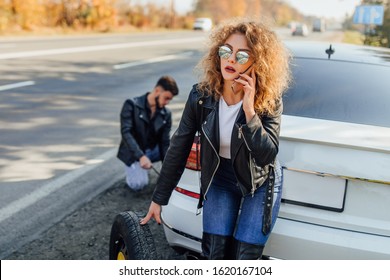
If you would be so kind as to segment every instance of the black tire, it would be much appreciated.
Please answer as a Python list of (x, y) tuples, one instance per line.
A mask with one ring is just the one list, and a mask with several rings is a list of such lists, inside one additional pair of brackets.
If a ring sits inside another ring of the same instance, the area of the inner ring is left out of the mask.
[(154, 240), (148, 225), (140, 225), (140, 216), (131, 211), (127, 211), (118, 214), (115, 218), (111, 230), (109, 249), (109, 259), (112, 260), (124, 259), (129, 260), (154, 260), (158, 259)]

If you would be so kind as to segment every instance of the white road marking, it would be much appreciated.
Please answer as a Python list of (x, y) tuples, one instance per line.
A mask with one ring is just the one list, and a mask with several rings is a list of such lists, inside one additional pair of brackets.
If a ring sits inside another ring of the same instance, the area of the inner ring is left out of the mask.
[(117, 44), (104, 45), (79, 47), (67, 48), (54, 49), (19, 52), (0, 54), (0, 60), (3, 59), (21, 58), (30, 57), (42, 56), (63, 54), (76, 53), (107, 50), (130, 48), (160, 45), (173, 45), (181, 43), (185, 43), (201, 41), (205, 39), (201, 37), (196, 37), (194, 38), (179, 39), (159, 40), (151, 41), (137, 42)]
[(23, 87), (33, 85), (36, 83), (33, 81), (26, 81), (24, 82), (15, 83), (11, 84), (5, 85), (0, 86), (0, 91), (3, 91), (15, 88)]
[(192, 54), (192, 52), (185, 52), (180, 54), (174, 55), (170, 55), (153, 58), (140, 61), (137, 61), (128, 63), (118, 64), (113, 66), (114, 69), (118, 70), (132, 67), (142, 65), (159, 62), (171, 60), (183, 57), (184, 56), (188, 56)]
[[(93, 169), (98, 165), (116, 155), (117, 149), (112, 149), (96, 158), (91, 160), (84, 166), (59, 177), (37, 189), (31, 193), (12, 202), (0, 210), (0, 223), (15, 214), (28, 207), (69, 183)], [(201, 40), (201, 38), (190, 38), (192, 39), (164, 40), (124, 44), (107, 45), (103, 46), (87, 47), (73, 48), (41, 51), (37, 51), (16, 53), (12, 53), (0, 55), (0, 59), (16, 58), (36, 56), (55, 54), (95, 51), (109, 49), (127, 48), (132, 47), (152, 45), (171, 44), (183, 42), (188, 42)], [(114, 69), (122, 69), (145, 64), (170, 60), (192, 54), (192, 52), (187, 52), (177, 55), (169, 55), (136, 62), (115, 65)], [(8, 85), (0, 86), (0, 91), (25, 86), (34, 85), (35, 81), (27, 81)]]
[(19, 199), (14, 201), (6, 206), (0, 210), (0, 223), (13, 215), (26, 208), (32, 205), (43, 198), (60, 189), (60, 188), (76, 179), (93, 169), (98, 165), (116, 155), (117, 150), (118, 149), (114, 148), (102, 154), (96, 158), (90, 161), (82, 167), (74, 170), (62, 176), (57, 178), (37, 189), (31, 193)]

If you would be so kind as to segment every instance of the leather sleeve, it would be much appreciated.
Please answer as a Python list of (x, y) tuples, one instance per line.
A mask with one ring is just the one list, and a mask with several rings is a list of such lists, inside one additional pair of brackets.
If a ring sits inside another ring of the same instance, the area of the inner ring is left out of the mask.
[(264, 166), (273, 162), (278, 152), (279, 148), (279, 136), (280, 132), (281, 118), (283, 107), (282, 101), (278, 104), (277, 112), (272, 116), (263, 116), (255, 115), (254, 118), (245, 125), (242, 126), (243, 135), (248, 148), (254, 157), (257, 165)]
[(138, 159), (145, 154), (143, 152), (140, 148), (137, 142), (132, 134), (132, 132), (134, 129), (135, 125), (133, 117), (134, 117), (134, 102), (129, 99), (124, 102), (120, 115), (121, 131), (121, 135), (124, 142), (126, 144), (129, 151), (131, 155), (135, 155), (133, 156)]
[(152, 199), (156, 203), (160, 205), (167, 205), (172, 192), (177, 185), (184, 171), (185, 165), (192, 146), (193, 141), (196, 131), (196, 121), (197, 92), (195, 86), (190, 93), (188, 98), (178, 127), (171, 139), (169, 148), (165, 157)]

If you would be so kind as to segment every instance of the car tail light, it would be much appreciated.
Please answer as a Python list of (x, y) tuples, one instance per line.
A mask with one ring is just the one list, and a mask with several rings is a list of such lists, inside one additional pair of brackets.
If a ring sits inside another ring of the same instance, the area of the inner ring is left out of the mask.
[(192, 170), (199, 171), (200, 171), (200, 147), (199, 138), (197, 135), (194, 139), (194, 141), (188, 158), (187, 159), (186, 165), (185, 167)]
[(176, 187), (175, 190), (180, 193), (190, 197), (198, 199), (200, 198), (200, 194), (198, 193), (197, 193), (190, 191), (187, 190), (179, 187)]

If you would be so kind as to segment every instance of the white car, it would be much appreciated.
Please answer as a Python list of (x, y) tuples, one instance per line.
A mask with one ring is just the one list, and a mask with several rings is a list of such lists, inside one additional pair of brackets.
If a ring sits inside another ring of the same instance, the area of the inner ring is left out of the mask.
[[(264, 252), (264, 256), (280, 259), (390, 259), (390, 49), (338, 44), (329, 46), (322, 43), (285, 42), (294, 55), (292, 66), (294, 82), (284, 97), (284, 105), (278, 158), (283, 167), (284, 181), (281, 207), (276, 224)], [(196, 151), (199, 147), (194, 144), (186, 169), (167, 206), (163, 207), (162, 216), (166, 238), (171, 247), (190, 256), (198, 256), (201, 251), (202, 217), (196, 214), (199, 192), (199, 167), (196, 163)]]
[(210, 31), (212, 27), (212, 22), (211, 18), (196, 18), (193, 25), (193, 29), (196, 30), (206, 31)]
[(295, 36), (303, 36), (305, 37), (309, 35), (309, 30), (306, 24), (298, 24), (292, 32), (292, 35)]

